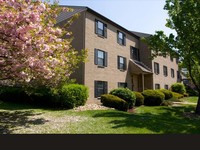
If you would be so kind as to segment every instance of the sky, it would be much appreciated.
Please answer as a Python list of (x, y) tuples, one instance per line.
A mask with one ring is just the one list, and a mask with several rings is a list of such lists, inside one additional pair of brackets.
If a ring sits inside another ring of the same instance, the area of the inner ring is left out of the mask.
[(165, 4), (165, 0), (59, 0), (59, 4), (63, 5), (82, 6), (86, 6), (106, 17), (118, 24), (131, 31), (144, 32), (142, 33), (154, 34), (156, 31), (163, 30), (167, 36), (171, 33), (174, 33), (174, 31), (170, 29), (165, 26), (166, 22), (166, 20), (168, 17), (167, 11), (163, 9)]

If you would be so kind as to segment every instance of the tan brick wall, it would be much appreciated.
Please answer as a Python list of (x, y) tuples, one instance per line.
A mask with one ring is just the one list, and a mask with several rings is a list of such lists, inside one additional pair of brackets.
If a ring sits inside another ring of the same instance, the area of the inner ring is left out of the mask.
[(139, 50), (140, 56), (140, 61), (142, 62), (151, 69), (152, 69), (152, 59), (150, 58), (151, 54), (151, 52), (148, 48), (146, 44), (141, 41), (140, 42)]
[[(141, 61), (147, 65), (151, 70), (152, 68), (153, 76), (153, 84), (152, 88), (154, 89), (155, 88), (155, 84), (160, 84), (160, 88), (164, 88), (165, 85), (168, 85), (169, 89), (173, 83), (177, 82), (177, 77), (178, 65), (175, 58), (174, 57), (173, 62), (171, 61), (169, 56), (168, 56), (165, 58), (161, 56), (159, 56), (153, 59), (154, 60), (150, 59), (151, 53), (152, 52), (148, 49), (147, 45), (142, 42), (140, 42), (140, 55)], [(159, 64), (160, 72), (157, 76), (154, 72), (154, 62), (160, 63)], [(168, 72), (168, 76), (165, 77), (163, 73), (163, 67), (164, 65), (167, 66)], [(175, 77), (173, 79), (171, 76), (171, 68), (174, 69), (174, 73)], [(150, 81), (151, 80), (147, 81), (150, 82)]]
[[(85, 85), (87, 85), (90, 89), (90, 95), (89, 100), (94, 100), (94, 80), (107, 81), (108, 83), (108, 92), (112, 89), (117, 88), (118, 84), (116, 83), (121, 82), (127, 82), (130, 89), (132, 88), (132, 78), (128, 71), (123, 72), (117, 69), (117, 56), (119, 55), (127, 58), (127, 65), (130, 58), (130, 46), (133, 46), (138, 47), (138, 43), (139, 41), (135, 38), (127, 33), (123, 31), (126, 35), (126, 46), (122, 46), (117, 43), (117, 30), (120, 30), (119, 29), (105, 21), (87, 12), (86, 15), (86, 25), (85, 42), (86, 40), (85, 46), (89, 51), (88, 60), (89, 60), (85, 65), (85, 74), (86, 72), (85, 81)], [(94, 50), (95, 48), (100, 49), (108, 53), (108, 66), (104, 68), (99, 68), (95, 65), (94, 64)], [(107, 24), (107, 38), (102, 38), (95, 34), (95, 18)]]
[[(177, 76), (178, 66), (176, 62), (176, 60), (174, 57), (173, 62), (171, 61), (169, 56), (166, 57), (166, 58), (159, 56), (152, 61), (153, 71), (154, 72), (154, 62), (155, 62), (159, 63), (160, 73), (157, 75), (154, 73), (153, 81), (154, 87), (155, 89), (155, 84), (160, 84), (160, 88), (164, 88), (164, 86), (165, 84), (169, 86), (170, 89), (170, 87), (173, 83), (177, 82)], [(169, 75), (165, 77), (163, 73), (163, 67), (164, 65), (167, 66), (168, 74)], [(175, 75), (173, 79), (171, 76), (171, 68), (174, 69), (174, 75)]]
[[(66, 38), (73, 38), (72, 42), (71, 45), (72, 43), (72, 48), (74, 48), (74, 49), (79, 51), (83, 49), (84, 49), (85, 45), (85, 35), (84, 37), (85, 31), (85, 12), (82, 12), (78, 18), (74, 20), (72, 24), (71, 24), (67, 30), (68, 31), (72, 32), (72, 35)], [(70, 76), (72, 79), (76, 79), (76, 82), (80, 84), (84, 84), (84, 65), (85, 65), (84, 63), (80, 63), (79, 66), (79, 68), (75, 70), (75, 72)], [(67, 23), (68, 20), (66, 20), (58, 24), (62, 26), (63, 24)]]

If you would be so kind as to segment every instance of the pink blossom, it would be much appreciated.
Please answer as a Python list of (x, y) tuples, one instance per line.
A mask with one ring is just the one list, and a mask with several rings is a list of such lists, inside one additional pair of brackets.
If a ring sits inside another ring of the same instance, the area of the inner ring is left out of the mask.
[[(1, 10), (0, 17), (0, 31), (1, 35), (0, 46), (0, 71), (1, 69), (0, 79), (4, 77), (10, 78), (12, 80), (19, 83), (34, 81), (46, 85), (56, 85), (61, 79), (63, 80), (69, 77), (64, 75), (70, 75), (72, 71), (70, 65), (76, 67), (77, 63), (81, 61), (77, 57), (77, 53), (73, 53), (68, 51), (70, 47), (70, 43), (68, 39), (62, 39), (59, 37), (63, 34), (63, 29), (54, 26), (55, 18), (63, 9), (59, 7), (53, 10), (47, 2), (41, 2), (41, 0), (35, 0), (35, 3), (31, 0), (0, 0), (0, 6)], [(65, 11), (69, 11), (67, 8)]]

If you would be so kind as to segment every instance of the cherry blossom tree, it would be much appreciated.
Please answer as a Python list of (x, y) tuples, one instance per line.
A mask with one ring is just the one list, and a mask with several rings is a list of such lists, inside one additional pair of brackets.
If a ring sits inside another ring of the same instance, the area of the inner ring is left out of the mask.
[(43, 2), (40, 0), (0, 0), (0, 69), (0, 81), (10, 81), (15, 84), (34, 86), (42, 85), (49, 86), (56, 86), (68, 79), (70, 75), (78, 65), (78, 63), (84, 61), (86, 55), (84, 49), (82, 54), (79, 53), (71, 47), (71, 39), (67, 38), (63, 38), (65, 34), (69, 33), (66, 28), (55, 26), (56, 22), (56, 18), (58, 14), (62, 11), (74, 11), (68, 8), (63, 8), (59, 7), (57, 3), (52, 4), (52, 5), (48, 2)]

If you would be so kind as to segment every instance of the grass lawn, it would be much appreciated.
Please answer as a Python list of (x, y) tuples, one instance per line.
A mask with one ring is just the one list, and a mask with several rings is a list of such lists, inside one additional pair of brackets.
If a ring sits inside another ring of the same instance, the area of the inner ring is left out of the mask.
[[(189, 133), (200, 134), (200, 117), (196, 117), (187, 115), (195, 110), (195, 105), (184, 105), (171, 107), (163, 106), (149, 107), (145, 106), (135, 107), (135, 113), (124, 112), (110, 109), (111, 110), (89, 110), (85, 111), (63, 110), (53, 110), (33, 108), (32, 106), (19, 104), (0, 102), (0, 134), (28, 134), (32, 133), (37, 134), (77, 134), (191, 134)], [(184, 101), (190, 101), (195, 102), (194, 98), (184, 98)]]
[(193, 103), (197, 103), (198, 99), (198, 97), (186, 97), (181, 99), (183, 100), (181, 101), (185, 101)]

